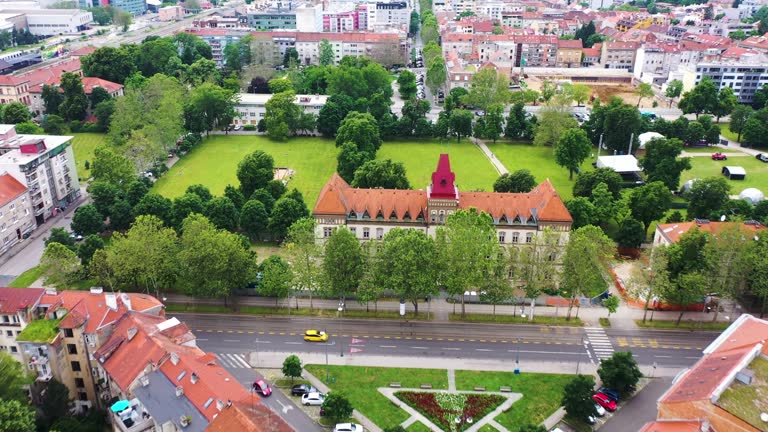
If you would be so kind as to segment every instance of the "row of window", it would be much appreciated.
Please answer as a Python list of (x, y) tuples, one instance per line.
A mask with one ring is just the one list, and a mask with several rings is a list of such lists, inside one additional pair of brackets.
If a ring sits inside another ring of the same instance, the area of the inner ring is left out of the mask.
[[(333, 233), (335, 229), (334, 227), (323, 227), (323, 237), (326, 238), (330, 237)], [(371, 239), (371, 229), (365, 226), (362, 230), (362, 239)], [(511, 243), (520, 243), (520, 232), (511, 232)], [(375, 234), (375, 238), (379, 240), (383, 239), (384, 232), (384, 228), (376, 228)], [(498, 239), (499, 243), (506, 243), (506, 232), (500, 231), (498, 234)], [(525, 234), (525, 243), (533, 243), (533, 233), (529, 232)], [(357, 227), (349, 227), (350, 232), (357, 237)]]
[[(7, 338), (8, 337), (14, 337), (14, 331), (10, 330), (6, 330), (5, 334)], [(15, 336), (18, 336), (21, 332), (22, 331), (15, 331)]]
[(17, 347), (12, 345), (12, 346), (9, 347), (0, 345), (0, 351), (9, 351), (12, 353), (18, 353), (18, 349)]
[(17, 324), (21, 321), (19, 321), (19, 317), (16, 315), (2, 315), (2, 317), (0, 320), (0, 324)]

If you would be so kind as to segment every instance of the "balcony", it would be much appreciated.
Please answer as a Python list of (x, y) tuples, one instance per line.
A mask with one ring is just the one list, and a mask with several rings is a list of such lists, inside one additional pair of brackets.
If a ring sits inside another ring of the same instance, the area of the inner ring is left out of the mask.
[(51, 372), (49, 371), (44, 372), (40, 371), (39, 370), (36, 380), (38, 382), (49, 382), (53, 377)]
[(155, 428), (154, 427), (154, 421), (152, 417), (142, 409), (140, 409), (136, 399), (133, 399), (130, 407), (119, 413), (112, 413), (113, 417), (113, 424), (117, 426), (121, 432), (139, 432)]
[(47, 365), (49, 362), (49, 358), (46, 356), (37, 355), (39, 356), (34, 356), (30, 357), (30, 361), (29, 364), (32, 365)]

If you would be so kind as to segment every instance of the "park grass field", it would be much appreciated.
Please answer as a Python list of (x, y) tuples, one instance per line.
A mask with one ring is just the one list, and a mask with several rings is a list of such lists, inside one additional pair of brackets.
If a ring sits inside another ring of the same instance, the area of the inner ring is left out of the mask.
[[(571, 198), (573, 186), (576, 178), (576, 173), (573, 180), (569, 180), (568, 170), (559, 166), (555, 162), (553, 147), (540, 147), (525, 143), (515, 143), (497, 142), (496, 144), (486, 143), (491, 150), (510, 172), (522, 169), (527, 169), (532, 173), (539, 184), (548, 178), (552, 183), (559, 194), (564, 200)], [(588, 158), (581, 166), (582, 171), (591, 170), (594, 158)]]
[(437, 166), (440, 153), (449, 153), (452, 170), (456, 173), (456, 183), (461, 191), (468, 191), (481, 189), (485, 191), (492, 191), (494, 181), (500, 176), (491, 163), (477, 146), (466, 139), (458, 143), (445, 141), (441, 144), (436, 141), (427, 140), (423, 141), (386, 141), (378, 151), (377, 159), (390, 159), (405, 164), (407, 176), (412, 189), (425, 189), (431, 182), (431, 176)]
[(250, 135), (216, 135), (205, 139), (202, 144), (183, 157), (162, 177), (154, 184), (153, 191), (170, 198), (182, 195), (189, 185), (200, 183), (209, 188), (214, 195), (221, 195), (228, 184), (239, 186), (236, 174), (238, 164), (246, 155), (260, 149), (271, 155), (274, 159), (276, 167), (285, 167), (295, 170), (294, 176), (287, 185), (289, 189), (296, 188), (303, 193), (307, 206), (312, 209), (321, 189), (336, 169), (336, 159), (337, 149), (332, 141), (319, 138), (294, 138), (284, 142), (274, 142), (265, 137)]
[(83, 181), (91, 177), (90, 170), (85, 170), (85, 161), (87, 160), (92, 165), (94, 158), (94, 151), (96, 147), (107, 143), (107, 138), (106, 134), (100, 133), (72, 133), (71, 135), (75, 137), (72, 142), (79, 178)]
[(744, 188), (754, 187), (766, 192), (768, 189), (768, 163), (761, 162), (751, 155), (740, 157), (732, 157), (725, 161), (715, 161), (708, 157), (692, 157), (691, 160), (692, 169), (683, 172), (681, 178), (681, 185), (688, 180), (696, 178), (700, 179), (708, 177), (717, 177), (722, 176), (721, 171), (723, 166), (742, 166), (746, 171), (746, 180), (726, 180), (731, 186), (730, 195), (738, 195)]

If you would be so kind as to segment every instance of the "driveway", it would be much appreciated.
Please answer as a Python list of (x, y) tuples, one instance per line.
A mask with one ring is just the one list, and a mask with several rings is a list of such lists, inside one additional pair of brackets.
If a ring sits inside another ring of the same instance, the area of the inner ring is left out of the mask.
[(644, 424), (657, 418), (657, 401), (667, 389), (669, 389), (672, 383), (672, 377), (666, 377), (664, 378), (655, 378), (634, 397), (630, 400), (607, 421), (604, 426), (600, 428), (600, 432), (620, 432), (640, 430)]

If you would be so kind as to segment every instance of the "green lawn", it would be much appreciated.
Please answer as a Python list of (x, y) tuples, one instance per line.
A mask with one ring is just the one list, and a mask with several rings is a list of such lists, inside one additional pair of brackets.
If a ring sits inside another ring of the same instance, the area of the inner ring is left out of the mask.
[(716, 322), (708, 321), (698, 321), (686, 320), (685, 315), (678, 326), (676, 320), (655, 320), (653, 321), (647, 320), (644, 324), (642, 320), (635, 320), (637, 327), (664, 329), (681, 330), (679, 329), (692, 330), (715, 331), (721, 331), (729, 327), (730, 323), (720, 321)]
[(422, 423), (418, 421), (416, 421), (416, 422), (412, 424), (407, 428), (406, 427), (406, 431), (411, 432), (429, 432), (432, 430), (431, 429)]
[(107, 139), (106, 134), (96, 133), (73, 133), (74, 138), (72, 142), (79, 178), (83, 180), (90, 178), (90, 170), (85, 170), (85, 161), (87, 160), (91, 164), (93, 163), (94, 155), (94, 149), (98, 146), (106, 143)]
[[(565, 200), (572, 198), (572, 189), (576, 177), (574, 173), (574, 180), (569, 180), (569, 171), (555, 164), (553, 147), (539, 147), (522, 143), (499, 143), (494, 144), (489, 142), (488, 146), (510, 172), (522, 169), (527, 169), (533, 174), (537, 182), (542, 182), (548, 178), (552, 183), (561, 197)], [(581, 166), (582, 171), (592, 169), (591, 164), (594, 158), (588, 158)]]
[(41, 267), (35, 266), (26, 271), (20, 275), (14, 280), (7, 285), (12, 288), (27, 288), (33, 283), (41, 277), (42, 273)]
[[(557, 317), (536, 315), (532, 322), (529, 317), (513, 316), (501, 314), (494, 315), (490, 314), (466, 313), (463, 320), (460, 313), (452, 313), (448, 315), (450, 321), (478, 322), (485, 323), (522, 324), (523, 325), (539, 325), (562, 326), (572, 326), (574, 327), (583, 326), (583, 322), (578, 318), (573, 317), (568, 321), (564, 316)], [(567, 312), (567, 308), (563, 307), (563, 315)]]
[(286, 167), (295, 170), (294, 177), (288, 184), (289, 189), (294, 187), (303, 193), (308, 207), (313, 208), (319, 194), (320, 190), (335, 170), (337, 149), (332, 141), (318, 138), (294, 138), (284, 142), (274, 142), (264, 137), (249, 135), (230, 136), (216, 135), (210, 137), (175, 164), (172, 169), (156, 182), (152, 190), (170, 198), (182, 195), (188, 186), (199, 183), (208, 187), (214, 195), (221, 195), (228, 184), (239, 185), (236, 175), (238, 163), (248, 154), (256, 150), (262, 150), (268, 153), (274, 158), (276, 167)]
[(692, 169), (683, 172), (681, 178), (681, 185), (688, 180), (695, 178), (703, 178), (717, 176), (721, 176), (722, 167), (727, 166), (740, 166), (744, 168), (747, 174), (745, 180), (726, 180), (731, 186), (731, 195), (737, 195), (745, 188), (753, 187), (764, 190), (768, 184), (768, 164), (758, 161), (755, 157), (749, 156), (742, 157), (732, 157), (725, 161), (715, 161), (710, 158), (704, 157), (695, 157), (691, 158)]
[(404, 163), (411, 188), (416, 189), (425, 189), (431, 182), (431, 175), (435, 171), (441, 152), (450, 154), (451, 169), (456, 175), (456, 183), (461, 191), (468, 191), (480, 189), (487, 191), (492, 191), (494, 182), (498, 177), (498, 173), (478, 147), (466, 140), (459, 143), (444, 141), (442, 145), (435, 141), (386, 141), (377, 153), (377, 159), (390, 159)]
[[(430, 383), (435, 389), (447, 389), (447, 374), (446, 370), (427, 369), (390, 368), (343, 366), (329, 366), (329, 374), (335, 382), (330, 382), (329, 387), (334, 391), (341, 392), (347, 396), (352, 406), (380, 427), (385, 428), (396, 426), (406, 420), (409, 416), (406, 412), (395, 405), (375, 389), (381, 387), (386, 387), (393, 382), (400, 382), (404, 388), (418, 388), (422, 384)], [(326, 375), (326, 365), (306, 365), (305, 369), (318, 378), (324, 380)]]
[(476, 386), (484, 387), (490, 391), (497, 391), (502, 386), (509, 386), (513, 392), (522, 393), (523, 397), (518, 401), (507, 411), (495, 418), (497, 422), (511, 431), (516, 432), (520, 426), (529, 423), (538, 424), (542, 422), (559, 408), (565, 385), (572, 379), (572, 375), (525, 373), (525, 364), (523, 363), (521, 368), (524, 372), (517, 376), (512, 372), (491, 372), (456, 370), (456, 385), (458, 390), (471, 390)]
[(737, 142), (738, 134), (733, 132), (729, 129), (730, 124), (728, 123), (719, 123), (718, 126), (720, 127), (721, 131), (721, 135), (730, 140), (733, 141)]

